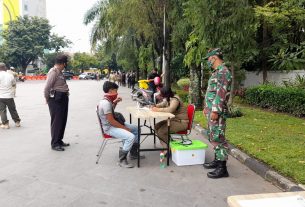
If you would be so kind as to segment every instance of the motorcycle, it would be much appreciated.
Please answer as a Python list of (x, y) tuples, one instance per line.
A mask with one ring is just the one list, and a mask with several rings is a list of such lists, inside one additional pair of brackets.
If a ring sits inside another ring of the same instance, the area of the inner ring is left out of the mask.
[(140, 107), (142, 107), (148, 105), (153, 105), (157, 104), (160, 100), (161, 99), (159, 95), (161, 93), (159, 92), (162, 86), (162, 85), (160, 82), (160, 77), (158, 82), (157, 78), (156, 81), (154, 80), (155, 85), (157, 85), (157, 91), (155, 94), (154, 91), (149, 89), (149, 85), (148, 84), (149, 80), (139, 80), (138, 83), (139, 83), (131, 93), (132, 100), (137, 101)]
[(18, 76), (17, 80), (23, 82), (26, 80), (25, 77), (26, 76)]

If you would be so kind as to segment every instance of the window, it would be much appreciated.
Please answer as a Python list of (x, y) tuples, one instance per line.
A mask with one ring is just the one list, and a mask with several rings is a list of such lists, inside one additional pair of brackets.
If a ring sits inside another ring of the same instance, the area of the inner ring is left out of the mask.
[(24, 10), (27, 11), (28, 11), (28, 5), (25, 4), (24, 6)]

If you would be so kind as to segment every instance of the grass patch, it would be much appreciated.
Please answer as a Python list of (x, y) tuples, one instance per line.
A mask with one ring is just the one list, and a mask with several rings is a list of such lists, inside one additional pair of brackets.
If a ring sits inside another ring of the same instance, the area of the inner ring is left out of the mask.
[[(250, 107), (243, 105), (238, 105), (244, 114), (243, 117), (228, 119), (227, 122), (227, 130), (226, 135), (229, 142), (246, 153), (267, 164), (282, 174), (299, 183), (305, 184), (305, 119), (293, 117), (289, 115), (271, 112), (256, 108)], [(194, 120), (206, 129), (207, 124), (206, 120), (201, 111), (197, 111)]]

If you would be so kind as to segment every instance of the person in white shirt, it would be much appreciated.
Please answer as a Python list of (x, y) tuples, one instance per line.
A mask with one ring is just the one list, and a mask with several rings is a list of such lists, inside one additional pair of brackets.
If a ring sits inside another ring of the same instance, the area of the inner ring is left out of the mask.
[[(7, 70), (8, 73), (12, 74), (15, 80), (16, 82), (17, 80), (18, 75), (15, 71), (15, 68), (14, 67), (10, 67), (10, 70)], [(14, 87), (13, 85), (13, 89), (14, 97), (16, 97), (16, 83)]]
[(16, 84), (16, 81), (13, 75), (7, 72), (7, 68), (5, 64), (4, 63), (0, 63), (0, 113), (2, 125), (1, 123), (0, 127), (4, 129), (9, 129), (9, 121), (7, 118), (7, 113), (6, 109), (7, 107), (9, 111), (13, 120), (14, 120), (16, 127), (20, 127), (20, 121), (21, 121), (17, 112), (14, 100), (14, 89), (13, 89)]

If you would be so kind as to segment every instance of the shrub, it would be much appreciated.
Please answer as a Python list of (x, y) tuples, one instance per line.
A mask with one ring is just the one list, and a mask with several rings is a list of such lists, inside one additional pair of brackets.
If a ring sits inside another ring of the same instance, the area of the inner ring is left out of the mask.
[(190, 79), (188, 78), (184, 78), (180, 79), (177, 83), (177, 85), (178, 85), (180, 89), (182, 89), (186, 91), (188, 91), (190, 83)]
[(283, 84), (287, 87), (293, 87), (298, 88), (305, 89), (305, 75), (301, 76), (302, 75), (297, 74), (295, 79), (293, 80), (283, 81)]
[(276, 111), (291, 113), (292, 114), (300, 117), (305, 116), (305, 90), (299, 88), (291, 87), (279, 87), (271, 85), (261, 85), (259, 86), (253, 87), (246, 90), (245, 99), (247, 103)]
[(188, 103), (188, 95), (189, 93), (187, 91), (183, 90), (176, 90), (176, 93), (181, 99), (184, 103)]
[(236, 107), (232, 106), (234, 107), (231, 107), (229, 111), (228, 118), (232, 118), (241, 117), (243, 116), (243, 114), (240, 108)]

